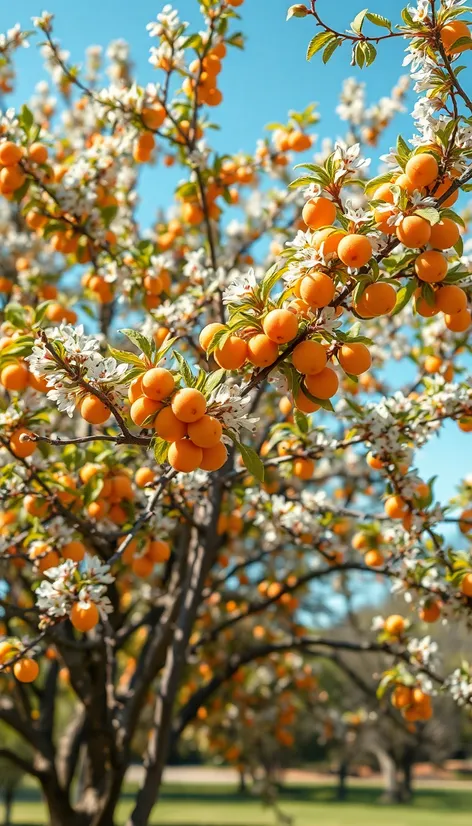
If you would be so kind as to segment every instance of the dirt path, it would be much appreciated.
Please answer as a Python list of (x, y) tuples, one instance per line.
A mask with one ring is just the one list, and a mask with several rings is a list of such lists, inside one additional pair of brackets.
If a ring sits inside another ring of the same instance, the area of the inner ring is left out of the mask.
[[(177, 784), (228, 785), (237, 785), (239, 781), (238, 772), (228, 767), (183, 766), (179, 767), (167, 767), (164, 773), (164, 782)], [(334, 785), (338, 781), (334, 775), (301, 769), (287, 771), (284, 776), (284, 781), (289, 784), (328, 785)], [(432, 777), (417, 777), (414, 784), (418, 788), (466, 789), (466, 780)], [(381, 776), (374, 775), (368, 778), (358, 777), (350, 777), (348, 783), (353, 786), (369, 786), (376, 787), (381, 785)], [(130, 768), (127, 775), (127, 780), (131, 782), (140, 782), (144, 771), (141, 766), (135, 765)]]

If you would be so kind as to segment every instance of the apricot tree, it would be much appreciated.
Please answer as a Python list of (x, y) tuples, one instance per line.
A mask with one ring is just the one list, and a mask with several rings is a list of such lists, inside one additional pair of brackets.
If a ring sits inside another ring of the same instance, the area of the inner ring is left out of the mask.
[[(413, 138), (399, 137), (378, 175), (369, 179), (365, 154), (404, 104), (405, 80), (371, 109), (362, 104), (363, 88), (347, 80), (339, 107), (351, 137), (311, 154), (297, 179), (291, 173), (296, 154), (310, 152), (317, 115), (313, 104), (272, 128), (251, 154), (220, 155), (211, 148), (211, 110), (221, 103), (220, 76), (227, 51), (244, 45), (236, 24), (242, 0), (202, 0), (202, 32), (192, 32), (170, 5), (148, 27), (159, 81), (143, 87), (135, 80), (127, 45), (122, 40), (109, 46), (106, 66), (98, 49), (89, 50), (85, 69), (73, 65), (54, 37), (52, 16), (46, 12), (33, 23), (58, 101), (44, 82), (28, 104), (2, 114), (0, 146), (2, 338), (0, 344), (2, 495), (1, 530), (2, 614), (0, 718), (32, 747), (31, 760), (2, 747), (0, 753), (40, 780), (53, 826), (111, 826), (134, 748), (144, 760), (143, 778), (128, 824), (145, 826), (158, 796), (169, 749), (189, 726), (204, 722), (213, 750), (236, 764), (247, 754), (252, 729), (269, 707), (275, 742), (290, 749), (294, 719), (320, 700), (314, 660), (339, 650), (383, 653), (389, 661), (379, 687), (405, 726), (422, 725), (433, 713), (434, 692), (449, 691), (462, 705), (472, 702), (472, 684), (468, 664), (447, 676), (427, 626), (470, 613), (472, 586), (471, 554), (452, 545), (442, 527), (457, 522), (465, 538), (472, 528), (472, 485), (465, 479), (454, 502), (436, 502), (433, 481), (420, 479), (414, 454), (452, 420), (465, 432), (472, 431), (472, 390), (465, 374), (470, 350), (470, 265), (464, 220), (453, 207), (472, 178), (471, 102), (458, 62), (472, 44), (465, 5), (454, 0), (420, 0), (397, 24), (365, 10), (341, 33), (322, 20), (317, 0), (291, 6), (288, 14), (314, 30), (307, 57), (321, 50), (324, 62), (347, 44), (358, 67), (371, 65), (383, 40), (402, 37), (417, 96)], [(320, 603), (327, 609), (334, 581), (365, 588), (369, 577), (386, 579), (410, 604), (403, 614), (380, 619), (369, 638), (348, 641), (316, 630)], [(172, 210), (144, 228), (136, 218), (140, 171), (152, 162), (182, 170)], [(14, 88), (14, 52), (32, 36), (17, 26), (1, 38), (0, 86), (6, 95)], [(410, 382), (386, 369), (390, 360), (413, 363), (415, 376)], [(57, 723), (57, 699), (66, 695), (72, 712), (67, 726)], [(262, 703), (264, 678), (275, 691)], [(79, 774), (81, 794), (76, 801), (72, 790)], [(147, 745), (136, 746), (144, 725)]]

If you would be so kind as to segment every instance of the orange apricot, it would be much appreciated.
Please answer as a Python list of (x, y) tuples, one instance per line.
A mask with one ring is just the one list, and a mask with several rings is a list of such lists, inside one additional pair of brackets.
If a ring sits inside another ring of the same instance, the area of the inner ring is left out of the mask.
[(104, 423), (110, 418), (110, 411), (109, 407), (93, 394), (87, 394), (82, 401), (80, 405), (80, 414), (84, 420), (91, 424), (99, 425)]
[(73, 540), (61, 546), (61, 554), (64, 559), (69, 559), (73, 561), (78, 562), (82, 561), (85, 555), (86, 551), (86, 547), (81, 541), (77, 540)]
[(139, 398), (144, 395), (142, 385), (142, 375), (132, 380), (130, 386), (128, 390), (128, 398), (130, 403), (132, 404)]
[(419, 153), (410, 157), (406, 165), (405, 170), (406, 175), (417, 188), (420, 189), (430, 185), (437, 179), (439, 172), (439, 167), (436, 158), (431, 153)]
[(241, 368), (245, 362), (247, 357), (248, 347), (247, 342), (235, 335), (231, 335), (224, 343), (221, 347), (217, 347), (214, 353), (214, 358), (220, 367), (226, 370), (237, 370)]
[(220, 421), (212, 415), (205, 414), (202, 418), (188, 425), (188, 435), (194, 444), (202, 448), (213, 448), (220, 442), (223, 430)]
[(169, 448), (168, 457), (169, 463), (173, 469), (182, 472), (190, 472), (196, 470), (200, 465), (203, 458), (203, 450), (188, 439), (181, 439), (172, 443)]
[(29, 372), (25, 362), (20, 361), (6, 365), (1, 371), (0, 376), (0, 382), (8, 391), (23, 391), (28, 386)]
[(312, 478), (315, 466), (313, 459), (302, 457), (297, 457), (293, 462), (293, 473), (296, 477), (306, 481)]
[(226, 447), (223, 442), (220, 441), (214, 446), (210, 448), (204, 448), (202, 451), (203, 455), (199, 465), (200, 468), (209, 472), (219, 470), (226, 463), (228, 455)]
[(16, 662), (13, 667), (13, 673), (18, 681), (24, 683), (31, 683), (36, 679), (39, 673), (39, 667), (36, 661), (30, 658), (25, 657)]
[(131, 405), (130, 412), (130, 416), (134, 424), (141, 427), (149, 428), (153, 426), (151, 418), (159, 411), (162, 405), (158, 401), (150, 399), (145, 396), (141, 396)]
[(168, 406), (159, 411), (154, 421), (154, 428), (158, 436), (166, 441), (173, 442), (184, 438), (187, 432), (186, 424), (178, 418), (174, 413), (171, 406)]
[(300, 288), (300, 296), (311, 308), (316, 309), (324, 307), (330, 304), (334, 297), (336, 288), (333, 279), (328, 275), (321, 271), (315, 271), (301, 279)]
[(353, 234), (347, 234), (340, 242), (338, 248), (338, 255), (341, 261), (347, 266), (353, 268), (359, 268), (367, 264), (372, 256), (372, 245), (370, 241), (365, 235)]
[(388, 283), (379, 281), (369, 285), (367, 287), (362, 295), (358, 307), (362, 314), (365, 311), (367, 315), (376, 316), (386, 315), (392, 311), (396, 302), (396, 292), (393, 286)]
[(317, 373), (306, 376), (306, 385), (309, 392), (315, 397), (323, 400), (327, 400), (336, 394), (339, 384), (338, 376), (334, 370), (327, 366)]
[(467, 295), (463, 289), (456, 285), (444, 285), (437, 290), (435, 297), (436, 306), (443, 312), (449, 315), (454, 315), (467, 310)]
[(80, 632), (87, 632), (93, 629), (97, 624), (99, 620), (99, 612), (95, 603), (90, 602), (86, 604), (77, 602), (73, 604), (70, 615), (70, 620), (73, 626)]
[(397, 237), (404, 246), (411, 248), (423, 247), (429, 242), (431, 234), (431, 226), (429, 222), (420, 216), (416, 215), (411, 215), (405, 217), (396, 228)]
[(430, 244), (435, 248), (439, 250), (445, 250), (455, 246), (460, 236), (460, 231), (458, 225), (451, 219), (447, 217), (443, 217), (438, 223), (434, 224), (431, 228)]
[(35, 163), (40, 164), (45, 164), (48, 159), (48, 150), (46, 146), (40, 142), (34, 142), (29, 148), (28, 153), (29, 159)]
[(303, 208), (302, 217), (305, 224), (311, 229), (318, 229), (333, 224), (336, 219), (336, 207), (334, 202), (324, 197), (317, 197), (309, 200)]
[(156, 473), (150, 468), (146, 467), (141, 467), (136, 471), (135, 476), (135, 482), (138, 488), (143, 488), (147, 485), (151, 484), (155, 481), (156, 477)]
[[(441, 27), (440, 34), (441, 41), (448, 56), (449, 55), (460, 53), (468, 49), (472, 48), (471, 34), (468, 25), (463, 20), (451, 20)], [(454, 47), (454, 43), (463, 38), (467, 38), (471, 43), (465, 43)]]
[(270, 340), (279, 344), (283, 344), (289, 342), (297, 335), (298, 329), (298, 321), (296, 316), (288, 310), (284, 309), (274, 309), (268, 313), (263, 322), (263, 326), (264, 332)]
[(207, 352), (216, 333), (222, 330), (226, 330), (225, 325), (216, 322), (206, 325), (201, 331), (199, 337), (199, 343), (203, 350)]
[(292, 354), (292, 362), (296, 370), (303, 374), (312, 375), (320, 372), (326, 367), (327, 361), (326, 350), (321, 343), (312, 340), (308, 340), (299, 343), (295, 348)]
[(302, 390), (299, 390), (294, 400), (294, 404), (297, 409), (306, 414), (310, 414), (319, 410), (320, 406), (304, 394)]
[(194, 388), (181, 388), (174, 396), (172, 400), (172, 410), (177, 418), (182, 422), (189, 423), (194, 422), (201, 418), (206, 413), (206, 400), (204, 395), (198, 390)]
[(384, 561), (383, 554), (379, 550), (373, 549), (367, 552), (364, 557), (364, 561), (366, 566), (376, 568), (381, 567)]
[(147, 554), (154, 564), (161, 563), (166, 561), (169, 559), (171, 551), (168, 542), (161, 540), (152, 540), (149, 545), (148, 554)]
[(18, 164), (24, 155), (24, 151), (23, 147), (17, 145), (11, 141), (4, 141), (0, 146), (0, 165), (5, 166), (12, 166)]
[(472, 573), (466, 573), (461, 582), (461, 586), (460, 587), (462, 594), (468, 597), (472, 597)]
[(472, 319), (471, 311), (467, 309), (453, 315), (447, 314), (444, 317), (446, 326), (451, 332), (461, 333), (466, 331), (470, 327)]
[(441, 608), (440, 603), (436, 600), (430, 597), (420, 609), (419, 616), (421, 620), (427, 623), (433, 623), (437, 621), (441, 615)]
[(372, 361), (370, 353), (366, 345), (360, 342), (344, 343), (338, 353), (338, 359), (341, 366), (347, 373), (357, 376), (365, 372), (370, 368)]
[(141, 115), (144, 125), (149, 129), (155, 130), (159, 129), (162, 125), (166, 117), (166, 110), (161, 104), (157, 103), (150, 107), (142, 107)]
[(393, 614), (386, 618), (384, 625), (384, 629), (389, 635), (397, 637), (401, 635), (404, 631), (406, 625), (405, 620), (402, 616), (397, 614)]
[(273, 364), (277, 358), (279, 353), (278, 349), (278, 345), (264, 334), (261, 333), (254, 336), (248, 341), (247, 350), (247, 358), (255, 367), (264, 367)]
[(142, 378), (142, 385), (143, 391), (146, 397), (155, 401), (161, 401), (170, 395), (173, 391), (175, 387), (175, 381), (171, 372), (164, 368), (155, 367), (150, 369), (145, 372)]
[(419, 254), (415, 261), (415, 271), (419, 279), (428, 283), (437, 283), (443, 280), (446, 276), (448, 267), (447, 260), (442, 253), (434, 250), (429, 250)]
[(402, 519), (407, 511), (407, 506), (405, 500), (399, 495), (390, 495), (386, 500), (384, 504), (385, 513), (389, 518), (394, 519)]
[(9, 442), (9, 447), (13, 454), (19, 458), (25, 458), (31, 456), (35, 450), (37, 445), (34, 441), (23, 441), (21, 437), (26, 435), (30, 436), (32, 435), (31, 431), (24, 427), (20, 427), (12, 433)]

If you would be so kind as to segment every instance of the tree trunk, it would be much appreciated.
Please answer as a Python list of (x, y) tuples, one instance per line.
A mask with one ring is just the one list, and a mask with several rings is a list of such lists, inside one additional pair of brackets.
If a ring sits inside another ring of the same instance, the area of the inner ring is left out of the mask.
[(247, 792), (247, 786), (246, 773), (244, 770), (240, 770), (239, 773), (239, 780), (238, 793), (242, 795), (246, 794)]
[(10, 786), (10, 787), (7, 786), (4, 790), (4, 826), (10, 826), (11, 822), (12, 814), (12, 809), (14, 798), (14, 787)]
[(402, 801), (409, 802), (412, 798), (413, 794), (412, 785), (412, 772), (414, 764), (414, 757), (411, 750), (407, 750), (404, 756), (402, 763)]
[(381, 802), (386, 803), (399, 803), (401, 798), (398, 784), (396, 764), (390, 754), (385, 750), (381, 748), (375, 748), (374, 753), (378, 761), (383, 778), (384, 784), (384, 790), (381, 798)]
[(348, 759), (344, 756), (340, 761), (338, 769), (338, 773), (337, 798), (340, 801), (345, 801), (347, 798), (347, 779), (349, 763)]

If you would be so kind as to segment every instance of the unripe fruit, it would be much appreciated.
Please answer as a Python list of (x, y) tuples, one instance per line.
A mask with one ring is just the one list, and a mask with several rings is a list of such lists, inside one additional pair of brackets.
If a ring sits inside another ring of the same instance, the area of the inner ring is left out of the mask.
[(445, 285), (437, 290), (435, 297), (436, 306), (443, 312), (449, 315), (454, 315), (467, 310), (467, 295), (463, 289), (456, 285)]
[(216, 333), (220, 331), (226, 329), (225, 325), (218, 323), (211, 323), (204, 327), (201, 331), (199, 337), (199, 341), (200, 345), (205, 352), (207, 352)]
[(367, 264), (372, 256), (372, 245), (369, 239), (365, 235), (351, 234), (347, 234), (340, 242), (338, 248), (338, 255), (341, 261), (347, 266), (353, 268), (359, 268)]
[(318, 229), (325, 226), (332, 225), (336, 219), (336, 207), (333, 201), (323, 197), (318, 197), (309, 200), (305, 205), (302, 212), (302, 217), (305, 224), (311, 229)]
[(13, 673), (18, 681), (24, 683), (31, 683), (36, 679), (39, 673), (39, 667), (36, 661), (30, 658), (22, 658), (13, 665)]
[(329, 367), (325, 367), (323, 370), (316, 374), (306, 376), (306, 386), (309, 392), (315, 397), (323, 400), (327, 400), (336, 394), (339, 386), (339, 382), (337, 374)]
[(223, 431), (221, 423), (213, 416), (205, 414), (202, 418), (188, 425), (188, 435), (192, 442), (199, 447), (207, 449), (215, 447), (220, 442)]
[(247, 348), (247, 358), (255, 367), (265, 367), (274, 363), (277, 358), (279, 353), (277, 344), (269, 339), (266, 335), (261, 333), (254, 336), (248, 341)]
[(454, 247), (460, 237), (460, 231), (458, 225), (451, 219), (447, 217), (443, 217), (440, 222), (434, 224), (431, 229), (430, 245), (439, 250), (445, 250)]
[(217, 347), (214, 353), (215, 359), (219, 366), (226, 370), (237, 370), (241, 368), (246, 361), (248, 348), (246, 341), (233, 334), (224, 343), (221, 347)]
[(316, 271), (302, 278), (300, 285), (300, 297), (313, 309), (323, 308), (330, 304), (334, 297), (335, 293), (335, 285), (333, 279), (328, 275), (320, 271)]
[(263, 326), (264, 332), (270, 340), (280, 344), (287, 343), (297, 336), (298, 328), (298, 321), (295, 315), (288, 310), (282, 309), (276, 309), (269, 312), (263, 322)]
[(91, 424), (99, 425), (105, 423), (110, 416), (110, 409), (98, 398), (92, 394), (87, 394), (82, 401), (80, 405), (80, 414), (84, 420)]
[(220, 442), (213, 447), (204, 449), (202, 450), (203, 455), (199, 465), (200, 468), (209, 472), (218, 470), (224, 465), (227, 460), (227, 450), (223, 442)]
[(436, 159), (432, 154), (426, 153), (420, 153), (410, 157), (406, 165), (405, 172), (407, 176), (418, 189), (420, 189), (430, 185), (437, 179), (439, 172), (438, 164)]
[(203, 452), (201, 448), (195, 445), (188, 439), (181, 439), (169, 445), (168, 460), (172, 468), (181, 472), (191, 472), (195, 470), (199, 467), (203, 457)]
[(160, 402), (152, 400), (143, 395), (135, 401), (131, 406), (130, 411), (130, 416), (134, 424), (140, 427), (152, 428), (153, 424), (151, 418), (159, 411), (162, 406)]
[(309, 340), (301, 342), (296, 346), (292, 354), (292, 362), (296, 370), (303, 374), (312, 375), (320, 372), (326, 367), (327, 361), (326, 349), (318, 342)]
[(372, 361), (370, 353), (367, 347), (361, 341), (343, 344), (338, 354), (338, 359), (341, 366), (347, 373), (357, 376), (365, 372), (370, 368)]
[(76, 602), (72, 607), (70, 616), (70, 620), (73, 626), (80, 632), (87, 632), (93, 629), (97, 624), (99, 620), (99, 612), (97, 606), (91, 602), (84, 604)]
[(434, 250), (429, 250), (419, 254), (415, 261), (415, 271), (419, 279), (427, 283), (437, 283), (443, 280), (447, 273), (448, 267), (447, 260), (442, 253)]
[(187, 428), (185, 423), (177, 418), (170, 406), (167, 406), (158, 413), (154, 421), (154, 428), (158, 436), (166, 441), (173, 442), (184, 438), (187, 432)]
[(427, 220), (417, 215), (413, 215), (405, 217), (397, 227), (396, 232), (398, 238), (406, 247), (411, 248), (423, 247), (429, 242), (431, 235), (431, 226)]
[(206, 400), (204, 396), (200, 391), (193, 388), (183, 388), (175, 394), (172, 400), (172, 410), (177, 418), (182, 422), (189, 423), (194, 422), (201, 418), (206, 413)]

